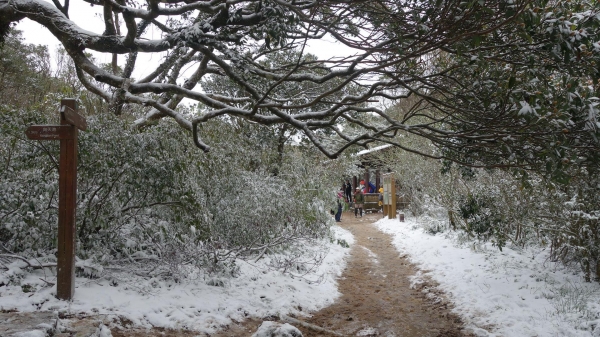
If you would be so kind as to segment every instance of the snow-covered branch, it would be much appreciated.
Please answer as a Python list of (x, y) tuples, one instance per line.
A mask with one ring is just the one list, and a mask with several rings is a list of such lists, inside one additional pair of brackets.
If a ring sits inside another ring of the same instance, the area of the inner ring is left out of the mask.
[[(389, 138), (409, 133), (430, 139), (441, 151), (434, 156), (471, 165), (512, 166), (534, 169), (560, 149), (548, 149), (540, 159), (529, 150), (570, 143), (569, 162), (584, 156), (585, 149), (598, 150), (597, 136), (598, 128), (578, 117), (561, 115), (560, 111), (576, 110), (578, 115), (585, 114), (596, 89), (583, 83), (595, 83), (595, 66), (600, 60), (600, 50), (594, 43), (599, 38), (593, 17), (599, 12), (599, 4), (588, 4), (586, 8), (571, 8), (568, 2), (560, 0), (552, 11), (541, 0), (479, 1), (471, 6), (460, 0), (446, 0), (436, 5), (429, 2), (391, 1), (368, 3), (361, 1), (290, 2), (285, 0), (167, 1), (132, 2), (86, 0), (92, 4), (103, 6), (104, 31), (90, 32), (78, 27), (68, 16), (68, 5), (37, 0), (0, 0), (0, 27), (27, 17), (41, 24), (59, 39), (79, 70), (78, 77), (87, 89), (106, 100), (117, 114), (127, 104), (138, 104), (150, 109), (135, 125), (145, 127), (166, 116), (175, 119), (180, 126), (193, 131), (196, 144), (207, 150), (197, 125), (227, 115), (266, 125), (285, 124), (293, 128), (330, 158), (355, 145), (364, 146), (371, 143), (401, 144)], [(312, 39), (331, 38), (350, 50), (335, 57), (322, 57), (305, 53)], [(90, 58), (85, 50), (114, 54), (129, 54), (123, 72), (107, 70)], [(138, 53), (167, 52), (161, 63), (144, 73), (135, 73)], [(198, 102), (198, 113), (179, 113), (178, 107), (184, 99)], [(336, 139), (324, 142), (319, 134), (328, 132), (335, 126)], [(397, 114), (394, 107), (410, 101), (413, 106)], [(153, 39), (148, 26), (162, 31), (161, 39)], [(119, 18), (126, 24), (122, 33), (118, 27)], [(403, 145), (404, 149), (418, 153), (418, 149)], [(557, 80), (567, 73), (569, 78)]]

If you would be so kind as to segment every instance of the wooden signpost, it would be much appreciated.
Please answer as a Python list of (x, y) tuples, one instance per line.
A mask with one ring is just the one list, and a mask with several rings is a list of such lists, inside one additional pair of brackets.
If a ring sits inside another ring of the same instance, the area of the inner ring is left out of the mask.
[(29, 139), (38, 140), (57, 140), (72, 139), (74, 134), (73, 130), (74, 128), (70, 125), (33, 125), (28, 127), (26, 131), (26, 135)]
[(383, 190), (384, 188), (383, 197), (383, 213), (384, 217), (387, 215), (389, 219), (394, 219), (396, 216), (396, 198), (395, 183), (393, 173), (391, 173), (382, 175), (383, 179)]
[(84, 131), (88, 128), (85, 118), (77, 114), (77, 103), (75, 99), (62, 99), (60, 113), (60, 125), (33, 125), (27, 128), (26, 135), (31, 140), (60, 140), (59, 183), (58, 245), (57, 278), (57, 298), (70, 301), (74, 296), (75, 274), (76, 199), (77, 191), (77, 143), (78, 129)]

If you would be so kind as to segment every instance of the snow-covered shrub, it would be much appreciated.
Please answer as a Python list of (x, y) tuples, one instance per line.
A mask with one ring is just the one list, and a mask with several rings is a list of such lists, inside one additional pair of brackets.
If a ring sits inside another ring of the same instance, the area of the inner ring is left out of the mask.
[[(419, 224), (432, 235), (443, 230), (443, 226), (439, 226), (439, 221), (447, 219), (449, 228), (465, 231), (464, 239), (488, 240), (501, 249), (505, 245), (520, 247), (528, 245), (550, 245), (553, 258), (566, 264), (579, 267), (588, 281), (593, 279), (600, 280), (600, 181), (597, 173), (590, 172), (586, 169), (572, 168), (566, 173), (571, 177), (570, 181), (559, 183), (539, 174), (497, 169), (478, 169), (462, 167), (452, 163), (429, 159), (400, 150), (386, 152), (386, 157), (379, 158), (394, 171), (400, 194), (406, 195), (411, 202), (410, 211), (420, 218)], [(417, 144), (426, 152), (435, 153), (435, 149), (426, 144)], [(416, 140), (406, 136), (405, 142), (414, 146)], [(445, 209), (447, 216), (439, 213), (440, 208)]]
[(593, 279), (600, 282), (600, 193), (600, 179), (597, 174), (591, 174), (587, 171), (582, 169), (578, 173), (572, 183), (554, 191), (555, 204), (547, 218), (544, 225), (555, 233), (551, 238), (552, 257), (569, 265), (578, 265), (583, 270), (585, 279), (589, 282)]
[(430, 218), (428, 216), (427, 220), (423, 221), (423, 218), (420, 222), (423, 228), (427, 233), (431, 235), (435, 235), (439, 233), (443, 233), (446, 230), (447, 226), (442, 222), (444, 221), (439, 221), (438, 219)]
[(58, 147), (52, 142), (36, 142), (26, 140), (24, 132), (27, 125), (35, 121), (41, 124), (50, 124), (49, 116), (25, 111), (17, 111), (2, 105), (0, 115), (0, 240), (6, 249), (37, 255), (50, 249), (55, 246), (57, 210), (56, 202), (51, 202), (56, 196), (58, 185), (57, 165)]
[(476, 236), (480, 239), (487, 240), (493, 237), (496, 239), (497, 244), (500, 249), (505, 245), (506, 241), (505, 234), (502, 230), (503, 216), (501, 210), (498, 210), (498, 201), (489, 195), (468, 195), (462, 199), (459, 208), (459, 212), (465, 224), (464, 230)]
[[(318, 185), (318, 160), (295, 149), (274, 156), (273, 138), (263, 134), (262, 139), (248, 139), (247, 135), (260, 134), (261, 130), (248, 129), (254, 126), (237, 126), (229, 121), (213, 120), (204, 127), (211, 128), (204, 135), (220, 145), (207, 155), (195, 148), (185, 131), (167, 121), (141, 131), (129, 127), (130, 123), (122, 118), (108, 115), (89, 115), (88, 130), (79, 134), (78, 196), (77, 207), (77, 256), (83, 260), (104, 264), (131, 263), (143, 272), (155, 275), (176, 275), (189, 266), (215, 271), (228, 270), (235, 274), (235, 259), (288, 250), (304, 241), (325, 237), (328, 233), (329, 218), (325, 211), (326, 190), (310, 188)], [(57, 225), (57, 174), (58, 142), (39, 142), (25, 139), (24, 130), (28, 124), (55, 124), (56, 115), (1, 108), (0, 154), (2, 158), (0, 188), (0, 243), (6, 250), (28, 256), (40, 257), (55, 253)], [(282, 174), (273, 175), (275, 165)]]

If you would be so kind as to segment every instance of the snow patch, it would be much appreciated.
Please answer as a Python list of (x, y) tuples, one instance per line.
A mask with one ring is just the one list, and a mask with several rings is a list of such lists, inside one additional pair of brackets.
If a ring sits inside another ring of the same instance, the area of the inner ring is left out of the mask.
[(382, 231), (393, 235), (393, 244), (401, 254), (407, 254), (410, 260), (424, 271), (411, 278), (411, 288), (420, 288), (424, 277), (431, 277), (455, 304), (454, 310), (466, 323), (466, 328), (477, 336), (498, 337), (544, 336), (549, 337), (600, 337), (600, 284), (586, 283), (578, 271), (569, 270), (557, 263), (550, 262), (548, 249), (534, 248), (505, 247), (500, 251), (489, 243), (461, 242), (457, 232), (439, 232), (433, 235), (425, 231), (422, 224), (409, 217), (403, 224), (395, 220), (383, 219), (374, 224)]
[(379, 335), (379, 331), (376, 329), (371, 327), (367, 327), (357, 332), (356, 336), (377, 336)]
[(281, 323), (269, 321), (264, 321), (258, 329), (251, 337), (303, 337), (302, 333), (295, 327), (287, 323)]
[(46, 331), (40, 330), (31, 330), (33, 331), (20, 332), (13, 334), (13, 337), (45, 337), (46, 335)]

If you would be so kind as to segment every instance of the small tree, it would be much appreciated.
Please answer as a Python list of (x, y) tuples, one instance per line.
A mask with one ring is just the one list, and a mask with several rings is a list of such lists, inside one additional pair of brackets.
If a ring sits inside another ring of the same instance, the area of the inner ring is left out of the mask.
[(0, 101), (15, 107), (24, 107), (25, 105), (38, 104), (43, 101), (45, 94), (53, 85), (51, 76), (50, 57), (46, 46), (36, 46), (23, 43), (22, 32), (12, 29), (7, 32), (2, 46), (0, 47), (2, 51), (2, 57), (0, 60)]

